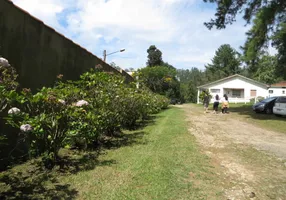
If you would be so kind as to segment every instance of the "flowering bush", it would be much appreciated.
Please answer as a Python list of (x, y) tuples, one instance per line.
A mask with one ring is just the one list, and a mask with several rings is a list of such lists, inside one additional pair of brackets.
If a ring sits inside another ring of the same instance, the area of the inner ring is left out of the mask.
[(17, 88), (18, 84), (16, 81), (17, 76), (16, 71), (9, 63), (5, 58), (0, 57), (0, 112), (4, 111), (8, 105), (11, 98), (13, 99), (15, 96), (16, 95), (15, 90)]
[(83, 148), (97, 144), (100, 139), (106, 135), (112, 136), (115, 132), (119, 131), (123, 128), (132, 128), (138, 120), (144, 120), (151, 114), (157, 113), (162, 109), (168, 107), (168, 100), (162, 96), (154, 94), (147, 88), (137, 89), (134, 83), (126, 84), (123, 78), (109, 73), (91, 71), (82, 75), (78, 81), (69, 81), (63, 82), (61, 75), (53, 88), (48, 88), (44, 87), (38, 92), (33, 95), (29, 89), (23, 89), (19, 94), (13, 90), (9, 99), (12, 99), (7, 120), (9, 124), (20, 129), (25, 135), (30, 147), (30, 156), (45, 155), (45, 162), (56, 161), (58, 156), (59, 149), (68, 146), (73, 146)]

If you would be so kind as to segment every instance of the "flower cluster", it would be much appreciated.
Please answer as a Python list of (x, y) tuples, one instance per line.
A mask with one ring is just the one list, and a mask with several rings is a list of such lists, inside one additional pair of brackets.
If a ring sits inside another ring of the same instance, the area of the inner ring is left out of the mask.
[(0, 65), (6, 67), (10, 66), (10, 65), (7, 59), (6, 59), (2, 57), (0, 57)]
[(84, 100), (79, 100), (81, 101), (76, 102), (75, 106), (80, 107), (89, 105), (89, 103), (88, 102)]
[(14, 107), (10, 109), (9, 108), (8, 114), (15, 115), (19, 114), (20, 113), (20, 109), (19, 109), (15, 107)]
[(26, 133), (29, 132), (30, 132), (34, 129), (33, 128), (30, 124), (25, 124), (20, 126), (20, 130)]
[(61, 99), (60, 99), (59, 98), (58, 102), (64, 105), (67, 103), (63, 100)]

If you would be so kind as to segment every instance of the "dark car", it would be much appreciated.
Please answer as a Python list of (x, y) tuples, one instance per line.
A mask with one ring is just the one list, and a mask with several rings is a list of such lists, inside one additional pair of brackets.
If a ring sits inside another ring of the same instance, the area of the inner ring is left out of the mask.
[(273, 113), (273, 109), (275, 102), (275, 100), (279, 97), (271, 97), (267, 98), (253, 105), (253, 111), (255, 111), (257, 113), (261, 113), (263, 112), (269, 114)]

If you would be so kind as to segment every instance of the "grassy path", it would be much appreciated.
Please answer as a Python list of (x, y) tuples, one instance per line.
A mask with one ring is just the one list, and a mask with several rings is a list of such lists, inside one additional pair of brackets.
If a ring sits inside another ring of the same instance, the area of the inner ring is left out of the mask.
[(222, 187), (219, 187), (217, 174), (215, 170), (210, 164), (211, 159), (202, 153), (196, 143), (195, 138), (188, 130), (190, 124), (186, 120), (186, 113), (183, 108), (173, 107), (157, 115), (154, 121), (150, 123), (146, 127), (139, 130), (127, 132), (113, 141), (108, 143), (108, 148), (100, 152), (100, 156), (95, 152), (80, 153), (75, 151), (62, 150), (62, 160), (61, 169), (59, 166), (51, 171), (46, 171), (39, 164), (41, 159), (29, 161), (21, 165), (18, 165), (11, 169), (0, 173), (0, 199), (57, 199), (124, 200), (160, 200), (207, 199), (223, 199)]
[(217, 193), (213, 186), (215, 178), (209, 165), (209, 161), (207, 157), (199, 152), (195, 143), (194, 137), (188, 132), (187, 123), (183, 119), (185, 118), (183, 110), (176, 108), (171, 108), (158, 115), (154, 124), (148, 126), (142, 130), (128, 133), (129, 138), (132, 138), (132, 142), (126, 143), (129, 145), (109, 150), (99, 157), (99, 162), (108, 164), (97, 166), (93, 170), (81, 172), (74, 175), (65, 176), (60, 179), (60, 183), (69, 184), (78, 192), (77, 199), (140, 199), (144, 200), (151, 199), (219, 199), (219, 193)]

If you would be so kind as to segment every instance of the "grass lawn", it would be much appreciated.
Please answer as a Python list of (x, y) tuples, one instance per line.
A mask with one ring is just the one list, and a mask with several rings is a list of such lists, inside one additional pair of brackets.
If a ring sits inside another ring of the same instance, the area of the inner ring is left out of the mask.
[[(0, 188), (0, 198), (6, 197), (8, 199), (18, 195), (21, 199), (25, 198), (34, 199), (51, 199), (56, 197), (67, 199), (143, 199), (141, 200), (155, 199), (220, 199), (222, 194), (219, 191), (214, 169), (210, 167), (209, 160), (206, 156), (201, 153), (195, 143), (195, 138), (188, 132), (187, 128), (188, 124), (184, 120), (184, 111), (176, 107), (172, 107), (157, 115), (153, 123), (140, 130), (126, 132), (123, 136), (118, 138), (108, 145), (109, 149), (102, 150), (98, 156), (92, 156), (93, 154), (86, 154), (79, 157), (70, 153), (69, 158), (71, 160), (64, 165), (68, 168), (64, 170), (55, 170), (48, 173), (38, 172), (40, 168), (32, 162), (17, 166), (12, 169), (1, 174), (0, 181), (4, 182)], [(6, 184), (11, 181), (10, 185)]]

